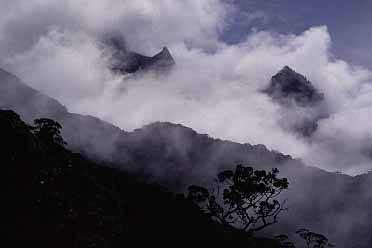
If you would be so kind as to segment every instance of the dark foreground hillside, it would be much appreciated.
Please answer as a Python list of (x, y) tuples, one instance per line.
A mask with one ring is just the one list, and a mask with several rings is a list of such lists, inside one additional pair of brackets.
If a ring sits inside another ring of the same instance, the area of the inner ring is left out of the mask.
[(168, 246), (192, 245), (199, 246), (203, 244), (231, 246), (243, 244), (247, 247), (278, 247), (273, 240), (252, 238), (241, 232), (226, 229), (210, 220), (182, 196), (177, 196), (164, 190), (160, 187), (139, 182), (136, 178), (110, 167), (97, 165), (78, 154), (74, 154), (56, 143), (49, 143), (35, 135), (15, 112), (0, 110), (0, 142), (1, 154), (0, 159), (3, 188), (0, 204), (4, 207), (1, 213), (1, 240), (7, 243), (6, 247), (126, 247), (138, 247), (145, 244)]
[[(170, 123), (154, 123), (131, 132), (126, 132), (111, 124), (94, 117), (71, 113), (59, 102), (29, 87), (18, 78), (10, 73), (0, 69), (0, 109), (14, 109), (27, 123), (31, 123), (36, 118), (47, 117), (58, 121), (63, 126), (62, 135), (68, 143), (68, 148), (75, 152), (80, 152), (92, 160), (113, 164), (124, 171), (139, 174), (146, 177), (147, 182), (155, 182), (175, 191), (183, 192), (190, 184), (205, 185), (212, 181), (218, 172), (225, 169), (229, 169), (238, 164), (251, 165), (257, 169), (263, 169), (267, 170), (275, 167), (279, 169), (281, 176), (288, 178), (290, 183), (288, 191), (283, 193), (283, 199), (287, 200), (288, 211), (284, 212), (279, 223), (266, 230), (270, 236), (280, 233), (292, 234), (299, 228), (304, 227), (326, 235), (339, 248), (369, 248), (372, 241), (372, 190), (372, 173), (355, 177), (334, 173), (327, 172), (317, 168), (306, 166), (301, 162), (281, 153), (269, 150), (263, 145), (240, 144), (211, 138), (184, 126)], [(17, 148), (23, 143), (16, 140)], [(8, 143), (6, 138), (0, 142)]]

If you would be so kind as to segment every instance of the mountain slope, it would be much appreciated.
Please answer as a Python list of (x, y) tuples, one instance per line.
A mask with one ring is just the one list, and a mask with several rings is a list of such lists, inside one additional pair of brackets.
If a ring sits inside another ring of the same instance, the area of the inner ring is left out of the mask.
[(159, 186), (142, 183), (122, 171), (105, 166), (98, 165), (77, 154), (72, 153), (59, 145), (47, 143), (32, 133), (15, 112), (0, 110), (0, 139), (2, 173), (1, 177), (4, 188), (1, 199), (2, 211), (0, 215), (5, 229), (0, 229), (3, 236), (0, 242), (5, 247), (21, 247), (25, 246), (48, 247), (110, 247), (141, 246), (147, 244), (171, 247), (180, 243), (195, 246), (202, 244), (237, 245), (244, 244), (249, 247), (261, 247), (274, 248), (278, 246), (274, 240), (254, 238), (235, 230), (227, 229), (211, 220), (183, 197), (169, 193)]
[[(31, 123), (34, 119), (45, 117), (53, 119), (61, 123), (63, 127), (62, 134), (71, 149), (78, 151), (94, 159), (102, 160), (122, 166), (126, 164), (137, 164), (133, 166), (126, 166), (126, 169), (135, 170), (141, 170), (139, 164), (143, 164), (144, 156), (147, 156), (145, 164), (146, 168), (141, 168), (142, 172), (151, 174), (158, 173), (166, 174), (172, 171), (180, 176), (176, 177), (169, 176), (165, 177), (158, 176), (157, 179), (169, 184), (170, 179), (177, 181), (184, 186), (189, 181), (180, 178), (183, 170), (190, 178), (192, 174), (196, 177), (206, 171), (210, 171), (209, 175), (222, 168), (233, 166), (235, 162), (242, 161), (254, 164), (264, 164), (268, 166), (284, 164), (291, 160), (290, 156), (283, 155), (278, 152), (268, 150), (263, 145), (253, 146), (248, 144), (242, 145), (231, 142), (212, 139), (206, 135), (201, 135), (192, 130), (181, 125), (176, 125), (169, 123), (155, 123), (129, 133), (122, 130), (108, 123), (93, 117), (69, 113), (64, 106), (53, 99), (41, 94), (24, 84), (15, 76), (5, 72), (0, 75), (0, 108), (16, 110), (27, 122)], [(25, 92), (30, 96), (28, 98), (24, 98)], [(168, 155), (175, 158), (167, 158)], [(12, 81), (7, 80), (11, 77)], [(8, 96), (11, 91), (11, 97)], [(25, 99), (20, 101), (18, 99)]]
[(85, 151), (96, 158), (107, 159), (110, 155), (107, 151), (113, 149), (112, 144), (116, 137), (120, 137), (124, 132), (118, 128), (91, 116), (80, 115), (69, 113), (65, 107), (57, 101), (33, 89), (25, 84), (18, 78), (10, 73), (0, 69), (0, 108), (5, 109), (11, 109), (19, 113), (26, 122), (31, 123), (37, 118), (47, 117), (59, 121), (63, 126), (63, 135), (67, 140), (71, 148), (78, 151), (83, 152), (80, 148), (84, 148)]
[[(333, 173), (329, 173), (313, 167), (306, 166), (302, 163), (278, 152), (270, 151), (263, 145), (254, 146), (215, 139), (197, 133), (191, 129), (183, 126), (169, 123), (155, 123), (136, 130), (132, 132), (125, 132), (116, 127), (97, 118), (69, 113), (62, 105), (58, 104), (54, 112), (31, 106), (38, 106), (38, 99), (34, 105), (33, 99), (45, 98), (46, 106), (53, 110), (55, 101), (33, 90), (25, 85), (19, 80), (9, 73), (0, 77), (0, 108), (6, 107), (18, 111), (30, 121), (35, 118), (46, 117), (55, 119), (63, 125), (63, 135), (72, 150), (81, 152), (92, 159), (105, 162), (135, 174), (151, 182), (157, 182), (175, 191), (183, 191), (189, 184), (211, 184), (217, 172), (223, 169), (234, 167), (238, 163), (255, 167), (268, 169), (274, 167), (279, 168), (281, 175), (289, 178), (290, 190), (282, 196), (287, 200), (289, 211), (284, 213), (279, 225), (268, 230), (269, 233), (292, 233), (301, 227), (306, 227), (325, 234), (339, 247), (367, 247), (372, 241), (368, 233), (372, 232), (372, 203), (371, 192), (372, 180), (370, 175), (365, 175), (361, 177), (354, 177)], [(17, 101), (24, 91), (31, 95), (27, 101)], [(13, 91), (12, 97), (8, 97), (9, 91)], [(9, 77), (13, 78), (9, 83)]]

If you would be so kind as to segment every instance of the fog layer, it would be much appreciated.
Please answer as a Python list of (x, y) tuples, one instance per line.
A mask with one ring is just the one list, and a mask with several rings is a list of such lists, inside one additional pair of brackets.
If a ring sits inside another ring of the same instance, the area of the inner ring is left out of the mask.
[[(155, 121), (168, 121), (182, 124), (215, 137), (244, 143), (261, 144), (302, 159), (309, 164), (330, 170), (339, 170), (353, 175), (371, 169), (372, 125), (368, 120), (372, 112), (371, 71), (338, 59), (330, 53), (332, 40), (326, 26), (313, 27), (300, 35), (283, 35), (257, 31), (238, 44), (228, 45), (219, 39), (229, 21), (229, 13), (234, 13), (232, 5), (217, 0), (197, 1), (146, 0), (138, 1), (76, 1), (17, 0), (6, 3), (0, 11), (0, 67), (12, 72), (36, 89), (62, 102), (70, 111), (96, 116), (129, 131)], [(298, 116), (274, 102), (261, 91), (269, 84), (270, 78), (284, 66), (288, 65), (296, 71), (305, 75), (324, 95), (329, 117), (320, 121), (318, 129), (309, 139), (283, 128), (283, 118), (294, 122)], [(110, 72), (108, 63), (111, 51), (102, 44), (102, 38), (113, 34), (122, 36), (131, 50), (151, 56), (165, 46), (169, 48), (177, 64), (170, 74), (161, 76), (150, 73), (138, 75), (121, 75)]]

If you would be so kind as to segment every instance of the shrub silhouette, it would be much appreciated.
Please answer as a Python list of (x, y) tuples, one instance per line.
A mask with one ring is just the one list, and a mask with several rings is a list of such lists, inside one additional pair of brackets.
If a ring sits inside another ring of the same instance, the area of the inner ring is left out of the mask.
[(40, 119), (36, 119), (34, 122), (35, 126), (30, 128), (32, 131), (36, 137), (37, 137), (44, 142), (49, 145), (54, 144), (62, 145), (62, 146), (67, 144), (63, 139), (60, 131), (62, 127), (59, 123), (53, 120), (46, 118), (42, 118)]
[(321, 248), (334, 247), (328, 240), (324, 235), (317, 233), (311, 231), (307, 229), (300, 229), (295, 233), (299, 234), (299, 236), (305, 240), (307, 246), (305, 247), (310, 248)]
[[(279, 169), (273, 169), (269, 172), (262, 170), (255, 170), (251, 167), (245, 167), (239, 164), (234, 171), (228, 170), (219, 173), (216, 180), (217, 184), (216, 195), (210, 192), (205, 188), (193, 185), (189, 187), (189, 191), (188, 198), (195, 203), (204, 211), (209, 214), (212, 218), (225, 225), (232, 227), (241, 229), (251, 234), (273, 224), (277, 223), (279, 214), (286, 208), (283, 208), (284, 203), (281, 203), (276, 199), (281, 192), (288, 188), (288, 182), (286, 178), (278, 178)], [(221, 189), (223, 193), (220, 196)]]

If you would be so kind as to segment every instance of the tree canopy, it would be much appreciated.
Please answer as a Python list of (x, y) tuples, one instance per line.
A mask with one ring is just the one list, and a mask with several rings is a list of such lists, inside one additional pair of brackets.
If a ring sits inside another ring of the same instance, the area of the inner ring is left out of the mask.
[(38, 119), (34, 120), (34, 122), (35, 126), (31, 128), (35, 136), (44, 141), (44, 142), (48, 144), (52, 144), (65, 145), (66, 143), (63, 139), (61, 135), (61, 131), (62, 127), (59, 123), (53, 120), (46, 118), (40, 118), (42, 119)]
[(219, 173), (216, 180), (218, 188), (210, 192), (205, 188), (193, 185), (189, 187), (189, 191), (188, 198), (198, 205), (201, 209), (208, 213), (212, 218), (223, 224), (238, 228), (251, 233), (258, 231), (270, 225), (277, 223), (279, 214), (285, 209), (283, 206), (284, 202), (281, 203), (276, 199), (282, 191), (288, 188), (288, 180), (285, 178), (278, 178), (279, 169), (273, 169), (269, 172), (262, 170), (255, 170), (251, 167), (245, 167), (239, 164), (234, 171), (228, 170)]

